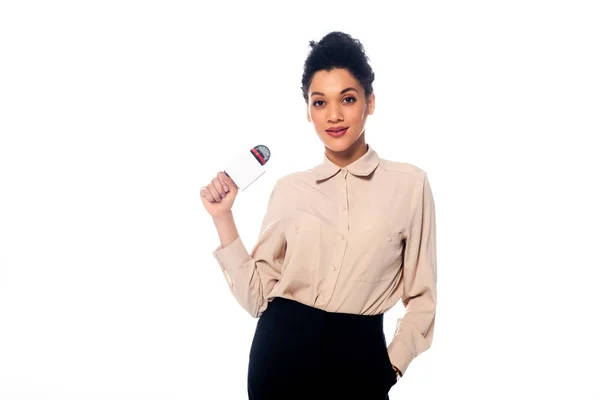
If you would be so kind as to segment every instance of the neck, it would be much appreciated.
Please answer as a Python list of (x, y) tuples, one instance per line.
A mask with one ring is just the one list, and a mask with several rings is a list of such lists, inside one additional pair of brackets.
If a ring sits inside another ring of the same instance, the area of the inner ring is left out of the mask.
[(325, 152), (328, 159), (332, 162), (338, 166), (343, 168), (357, 160), (361, 157), (366, 153), (368, 149), (368, 145), (365, 143), (364, 134), (355, 143), (345, 150), (340, 152), (335, 152), (325, 146)]

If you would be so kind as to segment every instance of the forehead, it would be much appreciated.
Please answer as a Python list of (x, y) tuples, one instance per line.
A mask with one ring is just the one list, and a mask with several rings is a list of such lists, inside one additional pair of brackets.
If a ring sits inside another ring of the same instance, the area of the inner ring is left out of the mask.
[(360, 91), (361, 91), (362, 87), (359, 81), (353, 76), (351, 72), (346, 69), (335, 68), (329, 71), (323, 70), (317, 71), (313, 76), (309, 89), (309, 94), (314, 91), (321, 92), (327, 94), (339, 94), (339, 92), (349, 87), (353, 87)]

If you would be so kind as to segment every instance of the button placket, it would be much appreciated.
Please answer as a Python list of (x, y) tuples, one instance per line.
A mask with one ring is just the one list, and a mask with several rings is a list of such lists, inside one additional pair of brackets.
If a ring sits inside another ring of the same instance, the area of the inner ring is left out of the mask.
[(343, 212), (344, 223), (343, 225), (346, 232), (349, 228), (349, 214), (348, 207), (349, 209), (348, 200), (348, 184), (347, 180), (348, 170), (344, 170), (344, 194), (343, 198), (344, 202), (341, 207), (341, 209)]
[(348, 193), (347, 180), (348, 170), (342, 168), (342, 176), (344, 180), (342, 185), (343, 193), (341, 197), (342, 201), (338, 209), (338, 218), (337, 228), (335, 249), (334, 249), (330, 266), (331, 270), (336, 272), (335, 274), (336, 278), (341, 268), (346, 247), (347, 235), (342, 232), (347, 232), (349, 219), (348, 206)]
[(337, 250), (335, 254), (335, 257), (332, 263), (332, 269), (335, 271), (339, 270), (342, 264), (345, 251), (347, 243), (346, 236), (345, 234), (339, 234), (338, 237), (338, 243), (336, 247)]

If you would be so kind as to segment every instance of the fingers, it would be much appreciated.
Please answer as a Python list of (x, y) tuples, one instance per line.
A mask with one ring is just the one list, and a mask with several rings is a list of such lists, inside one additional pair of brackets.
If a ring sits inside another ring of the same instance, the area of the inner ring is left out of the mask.
[(209, 187), (203, 186), (200, 191), (200, 196), (205, 198), (207, 200), (212, 203), (216, 202), (216, 201), (213, 195), (208, 188)]
[(221, 181), (221, 179), (217, 174), (217, 177), (213, 178), (212, 183), (214, 188), (217, 192), (220, 197), (223, 198), (226, 196), (226, 192)]
[(228, 183), (231, 179), (222, 171), (219, 171), (217, 175), (217, 176), (219, 179), (223, 188), (224, 192), (228, 192), (230, 189), (228, 185)]
[(222, 199), (222, 197), (217, 190), (214, 185), (214, 179), (207, 187), (208, 190), (213, 198), (215, 202), (220, 202)]
[(223, 171), (220, 171), (218, 175), (219, 176), (223, 179), (220, 180), (224, 183), (223, 184), (227, 185), (229, 190), (235, 189), (239, 189), (237, 185), (235, 184), (234, 180)]
[(216, 177), (212, 179), (211, 183), (206, 186), (201, 188), (200, 195), (204, 197), (211, 202), (220, 202), (225, 197), (227, 192), (230, 190), (227, 184), (228, 177), (221, 171), (219, 171)]

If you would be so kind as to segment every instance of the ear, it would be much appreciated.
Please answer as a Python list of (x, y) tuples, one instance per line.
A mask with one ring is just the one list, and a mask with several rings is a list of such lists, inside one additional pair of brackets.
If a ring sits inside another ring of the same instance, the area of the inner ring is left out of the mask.
[(375, 95), (373, 91), (370, 96), (368, 101), (368, 105), (369, 115), (373, 114), (375, 107)]
[(311, 123), (312, 123), (312, 121), (309, 110), (308, 106), (307, 105), (306, 113), (306, 117), (308, 122)]

